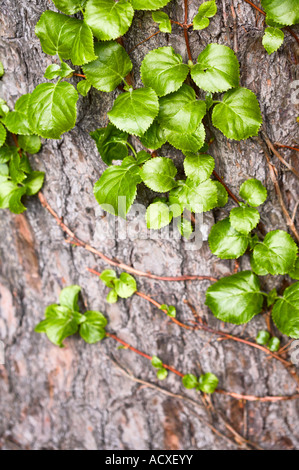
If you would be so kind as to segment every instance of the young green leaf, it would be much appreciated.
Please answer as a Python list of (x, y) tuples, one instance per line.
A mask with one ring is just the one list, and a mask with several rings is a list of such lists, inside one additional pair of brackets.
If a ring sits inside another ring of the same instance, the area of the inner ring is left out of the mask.
[(209, 44), (198, 57), (198, 63), (191, 68), (191, 76), (197, 85), (204, 90), (213, 93), (226, 91), (231, 88), (239, 86), (239, 62), (232, 49), (226, 46), (217, 44)]
[(91, 28), (95, 36), (99, 39), (105, 41), (118, 38), (126, 33), (131, 25), (134, 14), (134, 10), (130, 2), (126, 0), (120, 0), (117, 3), (113, 0), (89, 0), (86, 5), (84, 17), (86, 22)]
[(209, 22), (209, 18), (213, 17), (217, 12), (217, 6), (215, 0), (211, 0), (202, 3), (199, 8), (198, 13), (194, 18), (193, 21), (193, 29), (196, 30), (200, 30), (204, 29), (209, 26), (210, 20)]
[(193, 228), (191, 221), (185, 218), (179, 218), (177, 221), (177, 227), (180, 233), (184, 238), (189, 239), (189, 238), (193, 232), (194, 231)]
[(222, 259), (233, 259), (238, 258), (244, 254), (248, 246), (248, 236), (241, 233), (237, 231), (232, 227), (230, 223), (229, 218), (226, 218), (221, 221), (217, 222), (212, 228), (208, 239), (210, 248), (213, 254), (217, 256)]
[(280, 28), (270, 27), (266, 27), (262, 42), (265, 48), (269, 55), (278, 50), (283, 43), (284, 39), (284, 32), (279, 29)]
[(173, 162), (170, 158), (161, 157), (157, 157), (146, 162), (143, 166), (140, 171), (140, 175), (143, 181), (148, 187), (154, 191), (161, 192), (166, 192), (170, 190), (176, 186), (175, 177), (177, 173), (177, 170)]
[(172, 213), (168, 205), (161, 201), (156, 201), (149, 205), (146, 212), (146, 220), (148, 229), (153, 229), (157, 230), (165, 226), (169, 225), (172, 219)]
[(163, 363), (161, 359), (154, 355), (153, 357), (152, 355), (152, 358), (151, 363), (153, 367), (158, 369), (163, 368)]
[(171, 33), (172, 31), (172, 27), (171, 22), (168, 15), (165, 12), (161, 11), (154, 11), (152, 14), (153, 21), (159, 24), (159, 28), (161, 32), (167, 33)]
[(84, 21), (48, 10), (43, 13), (35, 28), (35, 33), (40, 40), (42, 48), (45, 53), (53, 56), (57, 55), (62, 59), (71, 60), (74, 65), (82, 65), (96, 59), (94, 52), (93, 34), (90, 28)]
[(207, 373), (205, 374), (200, 376), (198, 383), (198, 389), (204, 393), (210, 394), (214, 393), (217, 388), (219, 381), (219, 380), (215, 374), (211, 373)]
[(216, 207), (217, 205), (217, 188), (214, 182), (209, 179), (199, 184), (189, 178), (188, 177), (186, 181), (187, 199), (188, 203), (192, 212), (199, 213), (206, 212)]
[(275, 352), (279, 351), (280, 347), (280, 342), (279, 338), (275, 337), (272, 337), (269, 342), (268, 345), (268, 349), (273, 352)]
[[(250, 263), (252, 271), (259, 276), (264, 276), (268, 274), (268, 272), (267, 270), (263, 268), (263, 266), (259, 264), (255, 261), (253, 257), (253, 253), (251, 253), (250, 258)], [(249, 242), (249, 246), (251, 249), (250, 244), (250, 239)]]
[(94, 194), (97, 201), (103, 208), (106, 211), (114, 215), (119, 215), (124, 218), (129, 210), (135, 199), (137, 191), (137, 184), (141, 182), (141, 178), (139, 172), (139, 168), (134, 157), (126, 157), (120, 166), (112, 166), (105, 170), (101, 177), (95, 185), (94, 188)]
[(273, 308), (272, 312), (272, 316), (273, 320), (277, 327), (282, 333), (287, 335), (298, 340), (299, 336), (299, 282), (296, 282), (286, 289), (283, 294), (283, 297), (277, 300)]
[(225, 188), (219, 181), (216, 181), (214, 182), (217, 188), (217, 199), (218, 197), (217, 207), (223, 207), (227, 204), (228, 200), (228, 194)]
[(147, 148), (152, 150), (156, 150), (160, 148), (165, 144), (167, 140), (165, 136), (162, 128), (157, 119), (155, 119), (153, 123), (145, 133), (140, 139), (141, 143)]
[(57, 8), (58, 9), (64, 13), (68, 15), (72, 15), (76, 13), (81, 10), (86, 2), (86, 0), (53, 0), (53, 2)]
[(159, 111), (159, 104), (157, 94), (150, 88), (140, 88), (142, 89), (131, 90), (128, 92), (122, 94), (115, 100), (113, 108), (108, 114), (109, 118), (114, 125), (120, 129), (133, 135), (142, 136), (147, 130), (153, 122)]
[(264, 203), (267, 198), (267, 191), (260, 181), (256, 179), (248, 179), (241, 185), (239, 193), (242, 198), (251, 206), (256, 207)]
[(114, 281), (115, 290), (118, 296), (125, 299), (131, 297), (137, 290), (137, 286), (134, 277), (129, 274), (125, 273), (121, 273), (120, 278)]
[(198, 127), (193, 133), (189, 134), (183, 134), (179, 132), (176, 132), (165, 129), (164, 134), (167, 140), (171, 145), (180, 150), (185, 154), (189, 152), (195, 153), (201, 149), (204, 143), (205, 137), (205, 130), (202, 122)]
[(48, 66), (44, 75), (45, 78), (51, 80), (58, 77), (64, 78), (70, 76), (74, 71), (69, 65), (63, 62), (62, 61), (61, 65), (56, 64), (52, 64)]
[(10, 132), (15, 134), (28, 135), (32, 134), (28, 120), (28, 108), (31, 95), (29, 94), (25, 94), (20, 97), (16, 102), (14, 111), (7, 113), (5, 117), (2, 121)]
[(272, 289), (269, 293), (267, 297), (267, 306), (269, 307), (273, 305), (275, 301), (278, 297), (277, 291), (274, 287), (274, 289)]
[(284, 25), (290, 25), (299, 23), (299, 4), (297, 0), (262, 0), (261, 2), (263, 7), (269, 18), (277, 23)]
[(113, 304), (117, 302), (118, 300), (118, 296), (115, 290), (113, 288), (108, 294), (106, 298), (106, 301), (111, 304)]
[(26, 194), (27, 196), (31, 196), (37, 194), (40, 190), (42, 187), (44, 182), (45, 174), (44, 172), (36, 171), (32, 171), (23, 181), (24, 186), (25, 184)]
[(46, 309), (45, 314), (46, 319), (39, 323), (35, 328), (35, 332), (41, 333), (45, 333), (50, 341), (54, 344), (58, 346), (63, 347), (62, 341), (66, 338), (74, 334), (78, 331), (78, 313), (76, 316), (70, 309), (66, 307), (53, 304)]
[(263, 296), (260, 290), (260, 285), (258, 277), (250, 271), (244, 271), (221, 279), (208, 288), (206, 295), (206, 304), (211, 310), (215, 317), (222, 321), (237, 324), (241, 324), (249, 322), (253, 317), (261, 312), (263, 304)]
[(215, 166), (215, 162), (214, 158), (209, 155), (205, 155), (199, 154), (201, 155), (191, 155), (186, 157), (184, 161), (184, 168), (186, 176), (187, 176), (196, 183), (201, 183), (207, 180), (211, 175), (213, 171)]
[(88, 81), (98, 90), (106, 92), (111, 92), (122, 82), (132, 69), (132, 63), (124, 48), (116, 42), (112, 41), (111, 42), (97, 43), (95, 46), (95, 54), (98, 56), (96, 60), (82, 67)]
[(82, 288), (77, 285), (72, 285), (61, 290), (59, 298), (60, 305), (61, 305), (68, 308), (72, 311), (79, 311), (78, 302), (78, 298), (80, 291), (81, 293), (81, 289)]
[(131, 2), (135, 10), (157, 10), (165, 6), (169, 3), (170, 0), (131, 0)]
[(189, 86), (184, 83), (179, 90), (160, 99), (160, 109), (158, 118), (163, 127), (169, 130), (186, 134), (193, 133), (198, 127), (202, 119), (206, 113), (206, 105), (204, 101), (198, 100), (196, 98), (195, 91)]
[(0, 61), (0, 79), (4, 74), (5, 73), (3, 63)]
[(11, 180), (15, 183), (22, 183), (22, 182), (26, 177), (26, 172), (23, 170), (26, 170), (22, 167), (22, 163), (19, 154), (15, 154), (11, 159), (9, 164), (9, 168)]
[(19, 214), (27, 210), (25, 206), (22, 204), (21, 200), (22, 196), (26, 193), (26, 188), (24, 187), (23, 187), (15, 189), (12, 193), (9, 199), (9, 209), (12, 213)]
[(291, 236), (287, 232), (280, 230), (270, 232), (265, 236), (264, 241), (257, 244), (256, 245), (253, 251), (253, 258), (256, 264), (267, 270), (267, 272), (273, 275), (281, 274), (285, 274), (293, 268), (296, 261), (298, 248)]
[(6, 137), (6, 130), (4, 126), (0, 123), (0, 148), (5, 143)]
[(180, 55), (175, 53), (174, 49), (171, 47), (163, 47), (150, 51), (145, 57), (141, 66), (141, 77), (145, 86), (153, 88), (159, 97), (161, 97), (178, 90), (185, 80), (189, 72), (189, 68), (188, 65), (184, 64)]
[(182, 379), (182, 383), (185, 388), (188, 389), (192, 389), (198, 386), (198, 382), (197, 377), (192, 374), (186, 374)]
[(160, 380), (164, 380), (166, 379), (168, 375), (168, 371), (163, 367), (157, 371), (157, 378)]
[(269, 332), (265, 330), (260, 330), (257, 335), (256, 338), (256, 343), (260, 345), (267, 345), (269, 341), (271, 336)]
[(26, 136), (28, 135), (19, 135), (18, 138), (18, 143), (21, 149), (31, 154), (35, 154), (39, 152), (41, 147), (41, 142), (40, 138), (36, 135)]
[(101, 273), (100, 278), (101, 280), (107, 287), (112, 288), (114, 287), (114, 282), (117, 278), (116, 272), (113, 270), (105, 270)]
[(141, 151), (139, 151), (136, 156), (136, 163), (138, 166), (142, 165), (146, 162), (152, 158), (151, 154), (143, 150)]
[(296, 258), (295, 264), (292, 270), (289, 271), (288, 274), (292, 279), (299, 280), (299, 257)]
[(17, 190), (18, 189), (18, 185), (17, 184), (12, 182), (13, 181), (2, 181), (0, 185), (0, 209), (4, 209), (9, 208), (9, 203), (10, 199), (12, 196), (13, 192)]
[(45, 83), (38, 85), (30, 96), (28, 108), (28, 116), (30, 127), (33, 133), (45, 138), (59, 139), (62, 133), (67, 132), (75, 126), (76, 118), (76, 105), (78, 98), (78, 94), (74, 87), (70, 83), (64, 82), (59, 82), (55, 83)]
[(128, 149), (126, 143), (128, 138), (128, 134), (116, 128), (113, 124), (109, 123), (107, 127), (98, 129), (95, 131), (90, 133), (91, 137), (95, 140), (97, 147), (102, 159), (107, 165), (111, 165), (114, 160), (122, 160), (128, 156)]
[(260, 215), (257, 209), (243, 205), (239, 205), (241, 206), (234, 208), (231, 210), (229, 219), (232, 227), (237, 231), (243, 234), (247, 234), (251, 232), (257, 225), (260, 219)]
[(212, 116), (213, 125), (221, 131), (228, 139), (241, 140), (257, 135), (262, 122), (262, 118), (258, 100), (253, 92), (245, 88), (240, 87), (229, 91), (223, 96), (223, 101), (215, 106)]
[(105, 327), (107, 324), (107, 320), (101, 312), (93, 311), (88, 311), (84, 314), (85, 320), (80, 326), (79, 332), (81, 337), (89, 344), (93, 344), (100, 341), (106, 337)]
[(92, 85), (91, 84), (88, 80), (81, 80), (77, 85), (77, 90), (81, 95), (85, 97), (88, 93), (90, 90)]

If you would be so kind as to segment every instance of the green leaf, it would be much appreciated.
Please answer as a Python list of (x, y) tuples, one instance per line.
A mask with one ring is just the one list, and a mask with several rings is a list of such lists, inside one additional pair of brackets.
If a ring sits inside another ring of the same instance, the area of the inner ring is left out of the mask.
[(153, 357), (152, 355), (152, 359), (151, 362), (152, 366), (158, 369), (163, 368), (163, 363), (161, 359), (154, 355)]
[(0, 123), (0, 147), (3, 147), (1, 146), (5, 143), (6, 137), (6, 130), (4, 126)]
[(215, 374), (211, 373), (207, 373), (205, 374), (200, 376), (198, 383), (198, 389), (204, 393), (206, 393), (210, 394), (214, 393), (217, 388), (219, 381), (219, 380)]
[(258, 100), (253, 92), (245, 88), (240, 87), (229, 91), (224, 95), (222, 103), (218, 103), (214, 108), (212, 116), (213, 125), (221, 131), (228, 139), (241, 140), (257, 135), (262, 122), (262, 118)]
[(15, 183), (21, 183), (26, 177), (26, 176), (25, 172), (21, 166), (21, 161), (20, 156), (21, 155), (17, 154), (11, 158), (9, 165), (10, 173), (11, 180)]
[(283, 43), (284, 39), (284, 32), (279, 29), (280, 28), (270, 27), (266, 27), (262, 42), (265, 48), (269, 55), (278, 50)]
[(62, 343), (65, 338), (74, 334), (78, 331), (78, 317), (73, 315), (73, 313), (70, 309), (66, 307), (53, 304), (46, 309), (45, 314), (46, 320), (43, 321), (36, 326), (35, 331), (39, 333), (46, 333), (49, 340), (53, 343), (58, 346), (63, 347)]
[(61, 76), (59, 77), (64, 78), (69, 76), (75, 71), (65, 63), (63, 61), (60, 66), (57, 64), (52, 64), (48, 66), (44, 75), (45, 78), (51, 80), (55, 78)]
[(217, 188), (217, 199), (218, 197), (217, 207), (223, 207), (227, 204), (228, 200), (228, 194), (225, 188), (219, 181), (216, 181), (214, 182)]
[[(250, 258), (250, 262), (252, 271), (256, 274), (260, 276), (264, 276), (268, 274), (268, 271), (265, 269), (264, 269), (262, 265), (257, 264), (253, 257), (253, 253), (251, 253)], [(252, 247), (250, 247), (250, 238), (249, 240), (249, 246), (252, 250)]]
[(80, 326), (80, 332), (79, 330), (80, 335), (87, 343), (92, 344), (100, 341), (106, 337), (105, 327), (107, 324), (107, 320), (101, 312), (93, 311), (87, 311), (84, 315), (86, 319)]
[(257, 225), (260, 219), (260, 215), (257, 209), (243, 205), (239, 205), (241, 206), (231, 209), (230, 216), (229, 218), (231, 226), (237, 231), (243, 234), (247, 234), (251, 232)]
[(256, 207), (264, 203), (267, 198), (267, 191), (260, 181), (256, 179), (248, 179), (241, 185), (239, 193), (242, 198), (251, 206)]
[(256, 338), (256, 343), (260, 345), (267, 345), (269, 341), (271, 336), (269, 332), (265, 330), (260, 330), (257, 335)]
[(5, 71), (4, 72), (4, 67), (2, 62), (0, 62), (0, 78), (4, 75)]
[(273, 289), (269, 292), (269, 293), (267, 297), (267, 306), (269, 307), (273, 305), (278, 296), (277, 291), (275, 288)]
[(0, 98), (0, 117), (5, 117), (8, 112), (10, 111), (9, 108), (4, 100)]
[(165, 144), (167, 139), (166, 138), (164, 134), (163, 130), (157, 119), (155, 119), (153, 123), (145, 133), (140, 139), (141, 143), (147, 148), (152, 150), (156, 150), (160, 148)]
[(193, 21), (193, 29), (196, 30), (200, 30), (204, 29), (209, 26), (210, 22), (208, 18), (210, 18), (214, 16), (217, 12), (217, 6), (215, 2), (215, 0), (210, 0), (212, 1), (207, 1), (202, 3), (199, 8), (198, 13), (194, 18)]
[(40, 138), (36, 135), (26, 136), (28, 135), (19, 135), (18, 137), (18, 141), (20, 148), (27, 152), (31, 154), (35, 154), (39, 152), (41, 148), (41, 142)]
[(77, 90), (83, 97), (87, 96), (88, 92), (89, 92), (91, 87), (91, 83), (87, 80), (81, 80), (77, 85)]
[(214, 158), (209, 155), (204, 155), (191, 155), (186, 157), (184, 161), (184, 166), (185, 174), (192, 180), (196, 183), (201, 183), (207, 180), (211, 175), (213, 171), (215, 166), (215, 162)]
[(146, 162), (152, 158), (151, 154), (143, 150), (141, 151), (139, 151), (136, 156), (136, 162), (138, 166), (142, 165)]
[(173, 162), (170, 158), (161, 157), (157, 157), (146, 162), (143, 166), (140, 171), (140, 175), (143, 181), (148, 187), (154, 191), (161, 192), (167, 192), (177, 185), (176, 184), (175, 177), (177, 173), (177, 170)]
[(90, 133), (91, 137), (95, 140), (97, 147), (102, 159), (107, 165), (111, 165), (114, 160), (122, 160), (128, 156), (128, 151), (126, 143), (128, 138), (128, 134), (118, 129), (113, 125), (110, 122), (107, 127), (100, 129)]
[(202, 119), (206, 113), (206, 105), (204, 101), (198, 100), (196, 98), (195, 91), (190, 86), (183, 84), (181, 88), (177, 91), (160, 99), (160, 110), (158, 119), (164, 128), (185, 134), (193, 133), (198, 127)]
[(213, 93), (226, 91), (231, 88), (238, 87), (239, 83), (239, 62), (232, 49), (226, 46), (217, 44), (209, 44), (198, 57), (197, 64), (191, 68), (191, 76), (197, 85), (204, 90)]
[(285, 274), (292, 270), (296, 261), (298, 248), (291, 236), (287, 232), (280, 230), (276, 230), (268, 233), (265, 237), (263, 242), (259, 242), (255, 247), (253, 253), (253, 259), (257, 265), (262, 267), (269, 273), (273, 275), (281, 274)]
[(165, 6), (169, 3), (170, 0), (131, 0), (131, 2), (135, 10), (157, 10)]
[(171, 22), (168, 15), (165, 12), (161, 11), (156, 11), (152, 13), (152, 15), (153, 21), (159, 24), (159, 28), (161, 32), (167, 33), (171, 33), (172, 31), (172, 27)]
[(197, 213), (206, 212), (212, 209), (217, 206), (217, 188), (214, 182), (209, 179), (199, 184), (187, 177), (186, 183), (187, 193), (187, 199), (190, 206), (191, 211)]
[(185, 388), (188, 389), (192, 389), (198, 386), (198, 382), (197, 377), (192, 374), (186, 374), (182, 379), (182, 383)]
[(174, 49), (171, 47), (163, 47), (150, 51), (145, 57), (141, 66), (141, 76), (144, 86), (153, 88), (159, 97), (161, 97), (176, 91), (181, 87), (189, 72), (189, 68), (188, 65), (184, 64), (180, 55), (175, 53)]
[(55, 5), (57, 9), (68, 15), (72, 15), (81, 10), (86, 2), (86, 0), (52, 0)]
[(148, 229), (153, 229), (157, 230), (165, 226), (169, 225), (172, 219), (172, 213), (168, 205), (161, 201), (156, 201), (149, 205), (146, 212), (146, 220)]
[(166, 129), (164, 132), (164, 134), (167, 140), (171, 145), (180, 150), (185, 154), (188, 152), (195, 153), (201, 149), (204, 143), (205, 137), (205, 129), (202, 123), (200, 123), (197, 129), (193, 133), (189, 134), (183, 134), (179, 132), (170, 131)]
[(85, 21), (91, 28), (95, 36), (99, 39), (105, 41), (118, 38), (126, 33), (131, 25), (134, 14), (134, 10), (130, 2), (126, 0), (121, 0), (117, 3), (113, 0), (89, 0), (86, 5), (84, 17), (85, 17)]
[(82, 67), (88, 81), (98, 90), (106, 92), (111, 92), (122, 82), (132, 69), (132, 63), (125, 49), (119, 44), (117, 42), (111, 41), (112, 42), (100, 43), (95, 44), (95, 53), (98, 56), (96, 60)]
[(9, 209), (12, 213), (19, 214), (25, 211), (26, 207), (22, 204), (21, 200), (22, 196), (26, 193), (26, 189), (27, 188), (23, 187), (22, 188), (18, 188), (14, 191), (12, 193), (9, 199)]
[(78, 98), (78, 94), (74, 87), (70, 83), (64, 82), (57, 82), (56, 84), (50, 83), (44, 83), (37, 86), (31, 95), (28, 108), (28, 116), (32, 132), (46, 138), (59, 139), (62, 133), (67, 132), (75, 126), (76, 118), (76, 105)]
[(168, 375), (168, 371), (164, 368), (162, 368), (157, 371), (157, 378), (160, 380), (164, 380), (166, 379)]
[(81, 289), (82, 288), (77, 285), (72, 285), (61, 290), (59, 298), (60, 305), (61, 305), (68, 308), (72, 311), (79, 311), (78, 302), (78, 297), (81, 290)]
[(296, 258), (295, 264), (292, 270), (289, 271), (288, 274), (292, 279), (299, 280), (299, 257)]
[(14, 191), (16, 191), (18, 188), (17, 184), (12, 182), (13, 181), (5, 181), (0, 184), (0, 209), (4, 209), (9, 207), (9, 202), (12, 195)]
[(208, 288), (206, 295), (206, 304), (211, 310), (215, 317), (222, 321), (237, 324), (241, 324), (249, 322), (253, 317), (261, 312), (263, 304), (263, 296), (260, 290), (260, 284), (257, 276), (250, 271), (244, 271), (221, 279)]
[(53, 56), (58, 55), (60, 59), (71, 60), (74, 65), (82, 65), (96, 59), (94, 52), (93, 34), (89, 26), (84, 21), (48, 10), (43, 13), (35, 28), (35, 33), (40, 40), (42, 48), (45, 53)]
[(131, 297), (137, 290), (137, 286), (134, 277), (129, 274), (125, 273), (121, 273), (120, 278), (114, 281), (115, 290), (118, 296), (125, 299)]
[(297, 0), (262, 0), (262, 5), (269, 18), (274, 21), (280, 24), (285, 25), (290, 25), (299, 23), (299, 5)]
[(100, 278), (101, 280), (107, 287), (114, 288), (114, 282), (117, 278), (116, 272), (113, 270), (105, 270), (101, 273)]
[(193, 227), (191, 221), (185, 218), (179, 218), (177, 222), (177, 227), (180, 233), (184, 238), (189, 239), (189, 238), (193, 232)]
[(139, 168), (133, 157), (126, 157), (120, 166), (111, 166), (105, 171), (94, 187), (94, 194), (97, 201), (102, 207), (106, 211), (114, 215), (118, 215), (125, 218), (125, 216), (129, 210), (135, 199), (137, 191), (137, 184), (141, 182), (141, 178), (139, 172)]
[(108, 294), (106, 298), (106, 301), (111, 304), (113, 304), (117, 302), (118, 300), (118, 296), (115, 290), (113, 288)]
[(20, 97), (17, 101), (15, 105), (15, 110), (7, 114), (3, 120), (4, 124), (11, 133), (25, 135), (30, 135), (32, 134), (28, 120), (28, 107), (31, 95), (29, 94), (25, 94)]
[(226, 218), (221, 221), (217, 222), (212, 228), (210, 232), (209, 239), (209, 245), (212, 253), (222, 259), (233, 259), (238, 258), (244, 254), (248, 246), (248, 236), (236, 231), (230, 224), (229, 218)]
[(273, 352), (275, 352), (279, 351), (280, 347), (280, 342), (279, 338), (275, 337), (272, 337), (269, 342), (268, 345), (268, 349)]
[(159, 104), (157, 94), (150, 88), (140, 88), (142, 89), (131, 90), (128, 92), (122, 94), (115, 100), (113, 108), (108, 114), (109, 118), (114, 125), (120, 129), (134, 135), (141, 136), (144, 134), (153, 122), (159, 111)]
[(44, 172), (37, 171), (33, 171), (28, 175), (26, 179), (23, 180), (23, 184), (25, 185), (26, 193), (27, 196), (31, 196), (34, 195), (39, 192), (42, 187), (44, 182), (45, 174)]
[(292, 338), (299, 339), (299, 283), (297, 282), (286, 289), (283, 294), (283, 298), (277, 300), (273, 308), (272, 313), (272, 317), (274, 322), (279, 330), (284, 334)]

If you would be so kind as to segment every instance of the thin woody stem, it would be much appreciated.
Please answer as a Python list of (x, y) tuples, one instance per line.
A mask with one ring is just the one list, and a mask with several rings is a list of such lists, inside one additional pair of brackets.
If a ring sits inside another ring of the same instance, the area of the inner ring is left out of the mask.
[(184, 0), (185, 14), (185, 20), (183, 25), (184, 31), (184, 36), (187, 49), (188, 57), (191, 62), (193, 62), (192, 56), (189, 39), (188, 33), (188, 29), (189, 25), (187, 24), (188, 22), (188, 0)]

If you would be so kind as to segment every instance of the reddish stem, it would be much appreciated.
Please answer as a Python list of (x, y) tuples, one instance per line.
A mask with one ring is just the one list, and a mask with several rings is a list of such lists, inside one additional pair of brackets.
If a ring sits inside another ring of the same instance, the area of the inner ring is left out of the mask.
[(275, 147), (286, 148), (292, 150), (294, 150), (299, 152), (299, 148), (294, 147), (278, 143), (279, 142), (275, 142), (274, 145)]
[(72, 74), (75, 76), (81, 77), (86, 79), (86, 76), (82, 74), (74, 73)]
[(214, 169), (213, 174), (218, 181), (222, 184), (228, 193), (231, 198), (239, 205), (239, 201), (240, 202), (238, 199), (232, 192), (224, 182), (222, 178), (218, 175), (216, 171)]

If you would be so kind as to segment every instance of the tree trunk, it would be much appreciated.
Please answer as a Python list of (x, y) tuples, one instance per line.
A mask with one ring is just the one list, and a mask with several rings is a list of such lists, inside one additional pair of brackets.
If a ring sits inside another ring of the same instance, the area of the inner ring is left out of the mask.
[[(155, 378), (155, 371), (148, 361), (125, 349), (119, 350), (111, 338), (91, 346), (76, 337), (67, 339), (63, 350), (53, 345), (44, 336), (34, 333), (34, 327), (42, 318), (46, 306), (57, 301), (61, 288), (73, 284), (81, 285), (85, 308), (102, 311), (109, 319), (108, 330), (148, 354), (158, 356), (184, 373), (214, 372), (219, 378), (220, 388), (248, 395), (290, 395), (296, 393), (296, 384), (282, 364), (261, 351), (232, 341), (218, 341), (217, 337), (202, 331), (187, 331), (172, 323), (161, 311), (138, 296), (111, 305), (106, 302), (107, 288), (94, 276), (87, 272), (86, 267), (102, 270), (109, 268), (101, 259), (81, 248), (65, 243), (66, 237), (54, 219), (41, 205), (36, 196), (26, 201), (28, 209), (24, 215), (13, 215), (6, 210), (0, 213), (0, 339), (5, 345), (5, 364), (0, 367), (1, 406), (0, 445), (5, 449), (238, 449), (237, 441), (221, 420), (221, 415), (244, 437), (266, 449), (294, 449), (299, 447), (297, 401), (272, 403), (248, 402), (216, 394), (212, 398), (214, 410), (205, 407), (196, 392), (184, 390), (178, 377), (172, 374), (162, 383)], [(107, 124), (107, 113), (119, 91), (106, 94), (93, 89), (87, 98), (79, 98), (77, 126), (58, 140), (45, 140), (41, 152), (31, 159), (34, 168), (46, 172), (46, 182), (42, 191), (52, 207), (77, 236), (106, 254), (144, 271), (165, 276), (199, 274), (219, 277), (234, 272), (235, 262), (220, 260), (211, 254), (207, 241), (207, 234), (211, 226), (234, 206), (232, 199), (224, 209), (204, 214), (202, 222), (203, 246), (193, 252), (186, 243), (163, 231), (156, 240), (146, 238), (146, 222), (141, 218), (138, 239), (106, 236), (107, 217), (93, 197), (93, 186), (105, 168), (89, 132)], [(296, 57), (298, 46), (292, 36), (286, 31), (284, 44), (278, 52), (268, 56), (261, 43), (264, 27), (264, 18), (242, 0), (218, 1), (218, 14), (206, 30), (188, 33), (194, 60), (208, 43), (215, 42), (233, 47), (241, 64), (241, 84), (257, 93), (264, 119), (264, 127), (271, 140), (294, 146), (298, 137), (297, 110), (292, 95), (292, 82), (299, 78)], [(19, 95), (32, 91), (42, 81), (45, 68), (57, 60), (44, 54), (33, 29), (43, 11), (55, 8), (51, 1), (33, 0), (29, 2), (2, 0), (0, 15), (2, 27), (1, 56), (6, 72), (1, 82), (1, 95), (12, 108)], [(216, 162), (216, 169), (236, 195), (245, 178), (259, 178), (267, 187), (269, 196), (261, 211), (261, 217), (267, 231), (287, 228), (269, 173), (265, 157), (257, 138), (239, 142), (229, 141), (215, 130), (216, 140), (210, 148)], [(187, 323), (194, 317), (185, 301), (190, 302), (210, 326), (254, 339), (258, 331), (266, 328), (265, 316), (259, 315), (244, 328), (220, 324), (205, 306), (205, 293), (210, 281), (164, 282), (137, 277), (138, 289), (159, 302), (177, 306), (178, 319)], [(154, 48), (170, 45), (188, 61), (182, 29), (174, 24), (172, 35), (160, 33), (131, 52), (136, 86), (142, 86), (138, 68), (145, 54)], [(136, 12), (132, 27), (123, 39), (127, 51), (158, 30), (149, 12)], [(298, 199), (298, 186), (295, 176), (273, 156), (286, 206), (291, 214)], [(166, 9), (174, 20), (184, 21), (184, 1), (170, 1)], [(160, 154), (174, 158), (178, 167), (182, 167), (183, 155), (165, 145)], [(282, 276), (272, 278), (261, 278), (266, 290), (285, 285)], [(145, 187), (140, 187), (137, 202), (147, 205), (154, 197)], [(124, 374), (117, 364), (136, 377), (161, 387), (162, 391), (136, 382)], [(286, 160), (299, 169), (297, 152), (282, 150)], [(186, 400), (164, 394), (163, 389), (198, 401), (198, 408)], [(191, 22), (201, 1), (190, 2), (189, 17)], [(249, 256), (242, 256), (240, 270), (249, 269)], [(206, 421), (230, 439), (216, 435)], [(128, 220), (132, 225), (136, 218), (129, 214)], [(74, 85), (80, 79), (72, 78)]]

